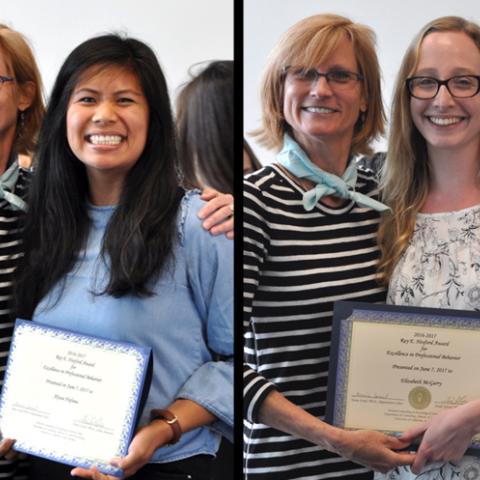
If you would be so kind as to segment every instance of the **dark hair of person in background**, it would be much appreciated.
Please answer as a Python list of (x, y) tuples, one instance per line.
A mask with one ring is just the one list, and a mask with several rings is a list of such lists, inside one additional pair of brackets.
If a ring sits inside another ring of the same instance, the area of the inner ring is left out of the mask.
[(184, 85), (177, 98), (176, 107), (179, 158), (179, 162), (183, 177), (183, 183), (186, 188), (208, 186), (225, 193), (233, 193), (233, 61), (213, 61), (197, 74), (193, 76), (191, 67), (190, 74), (193, 79)]
[(102, 247), (102, 256), (110, 265), (110, 278), (104, 292), (117, 298), (128, 294), (140, 296), (150, 296), (149, 284), (158, 277), (172, 248), (176, 214), (181, 194), (177, 181), (175, 131), (166, 82), (154, 53), (149, 47), (136, 40), (112, 34), (90, 39), (73, 50), (62, 66), (53, 89), (38, 143), (37, 169), (29, 197), (30, 208), (26, 218), (24, 240), (26, 253), (21, 269), (17, 292), (18, 314), (24, 318), (30, 318), (36, 306), (45, 294), (73, 268), (77, 255), (85, 245), (90, 224), (87, 212), (88, 184), (85, 166), (74, 155), (67, 141), (66, 116), (71, 95), (81, 76), (89, 67), (98, 66), (93, 75), (107, 67), (119, 65), (132, 72), (138, 77), (149, 106), (149, 121), (146, 145), (140, 158), (127, 175), (118, 206), (107, 227)]
[(256, 171), (262, 168), (262, 166), (260, 162), (256, 156), (248, 142), (244, 138), (243, 143), (243, 175)]

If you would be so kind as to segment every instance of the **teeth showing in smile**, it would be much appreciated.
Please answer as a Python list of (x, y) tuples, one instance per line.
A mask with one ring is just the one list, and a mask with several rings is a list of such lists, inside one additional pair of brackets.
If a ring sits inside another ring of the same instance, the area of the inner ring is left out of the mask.
[(449, 118), (441, 117), (435, 117), (431, 116), (433, 117), (429, 117), (429, 120), (436, 125), (442, 126), (446, 126), (458, 123), (463, 119), (460, 117), (447, 117)]
[(122, 137), (118, 135), (91, 135), (89, 138), (90, 143), (94, 144), (95, 145), (117, 145), (121, 143), (122, 139)]
[(308, 112), (315, 113), (332, 113), (336, 111), (334, 110), (329, 108), (323, 107), (304, 107), (304, 110)]

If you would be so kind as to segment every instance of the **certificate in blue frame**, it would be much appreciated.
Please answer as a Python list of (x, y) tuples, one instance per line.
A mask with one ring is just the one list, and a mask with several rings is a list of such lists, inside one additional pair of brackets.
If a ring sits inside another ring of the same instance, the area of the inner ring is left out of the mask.
[[(21, 365), (24, 372), (28, 362), (41, 362), (42, 352), (36, 348), (34, 356), (25, 351), (25, 339), (32, 338), (60, 344), (72, 344), (72, 350), (80, 348), (95, 355), (95, 352), (107, 353), (110, 360), (121, 359), (130, 366), (130, 388), (126, 400), (122, 418), (118, 418), (119, 435), (114, 437), (116, 453), (120, 456), (126, 455), (149, 388), (152, 370), (151, 348), (96, 337), (18, 319), (15, 324), (2, 393), (0, 399), (0, 428), (3, 432), (3, 425), (9, 419), (4, 416), (11, 414), (13, 408), (18, 413), (23, 400), (14, 397), (21, 390), (17, 386), (31, 382), (31, 378), (15, 378)], [(112, 459), (92, 458), (83, 456), (81, 450), (82, 443), (78, 443), (79, 451), (76, 455), (62, 453), (55, 441), (53, 446), (46, 444), (35, 444), (22, 432), (16, 437), (15, 450), (69, 465), (88, 468), (94, 463), (101, 472), (118, 477), (123, 474), (122, 470), (107, 463)], [(123, 375), (109, 375), (101, 379), (102, 382), (126, 381)], [(88, 420), (84, 420), (82, 436), (88, 436)], [(91, 424), (92, 429), (102, 430), (100, 418), (100, 426)], [(109, 364), (107, 368), (115, 369), (115, 364)], [(48, 430), (42, 424), (43, 432)], [(54, 367), (56, 373), (61, 369)], [(84, 377), (77, 373), (73, 375)], [(70, 376), (73, 372), (67, 372)], [(53, 432), (56, 434), (65, 432)]]
[[(362, 302), (339, 301), (334, 304), (334, 311), (328, 383), (326, 413), (325, 419), (328, 423), (343, 428), (348, 428), (345, 421), (348, 395), (347, 391), (350, 369), (350, 355), (354, 322), (362, 322), (408, 326), (440, 327), (450, 329), (463, 329), (480, 331), (480, 316), (478, 312), (415, 307), (373, 304)], [(466, 452), (480, 457), (480, 443), (476, 438)], [(401, 432), (387, 431), (378, 429), (387, 433), (396, 435)]]

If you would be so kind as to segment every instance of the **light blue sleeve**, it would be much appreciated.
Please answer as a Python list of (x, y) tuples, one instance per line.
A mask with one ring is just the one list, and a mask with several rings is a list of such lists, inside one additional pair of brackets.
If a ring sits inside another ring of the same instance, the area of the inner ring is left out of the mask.
[(187, 398), (203, 406), (219, 419), (210, 426), (232, 441), (234, 413), (233, 402), (233, 241), (229, 240), (223, 235), (215, 237), (201, 227), (201, 223), (196, 214), (204, 203), (195, 195), (188, 193), (183, 202), (185, 207), (181, 231), (183, 245), (186, 250), (188, 275), (194, 301), (204, 324), (208, 347), (219, 360), (205, 363), (193, 373), (177, 394), (177, 398)]

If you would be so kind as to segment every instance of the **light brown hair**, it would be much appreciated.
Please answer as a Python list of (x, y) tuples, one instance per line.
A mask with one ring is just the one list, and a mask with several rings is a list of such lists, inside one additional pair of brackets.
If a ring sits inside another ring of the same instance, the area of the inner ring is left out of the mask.
[(324, 14), (308, 17), (298, 22), (285, 32), (270, 54), (263, 75), (261, 83), (262, 126), (252, 134), (258, 137), (259, 142), (269, 148), (279, 150), (283, 143), (283, 136), (289, 129), (283, 114), (283, 107), (285, 72), (287, 67), (296, 66), (304, 68), (312, 68), (328, 58), (344, 39), (348, 38), (352, 43), (360, 74), (364, 77), (361, 86), (368, 106), (363, 119), (359, 119), (355, 127), (351, 149), (352, 154), (371, 154), (370, 143), (384, 132), (385, 117), (381, 94), (381, 76), (375, 48), (375, 34), (371, 29), (341, 16), (330, 14)]
[(379, 270), (381, 279), (387, 284), (396, 265), (405, 251), (414, 231), (416, 216), (426, 199), (429, 187), (430, 173), (425, 139), (414, 125), (410, 108), (410, 96), (406, 86), (406, 79), (415, 73), (418, 64), (421, 45), (426, 36), (434, 32), (463, 32), (471, 37), (480, 52), (480, 26), (461, 17), (449, 16), (436, 19), (425, 25), (413, 40), (404, 57), (397, 77), (392, 104), (391, 121), (387, 155), (382, 171), (381, 180), (382, 198), (392, 209), (391, 213), (384, 214), (380, 226), (378, 239), (381, 251)]
[(45, 106), (42, 93), (43, 89), (40, 73), (31, 49), (23, 35), (5, 25), (0, 24), (0, 49), (6, 57), (7, 65), (11, 67), (12, 71), (11, 73), (20, 89), (30, 82), (34, 83), (34, 94), (32, 103), (24, 112), (22, 122), (19, 113), (17, 123), (17, 134), (14, 142), (14, 149), (21, 154), (30, 154), (34, 151), (37, 137), (39, 130), (45, 111)]

